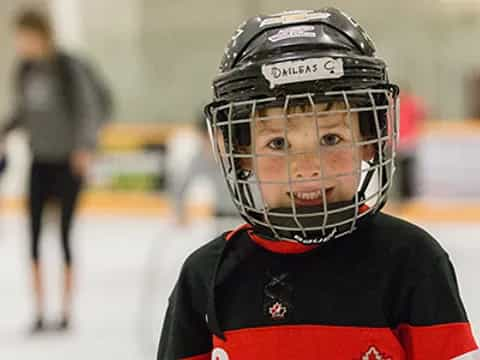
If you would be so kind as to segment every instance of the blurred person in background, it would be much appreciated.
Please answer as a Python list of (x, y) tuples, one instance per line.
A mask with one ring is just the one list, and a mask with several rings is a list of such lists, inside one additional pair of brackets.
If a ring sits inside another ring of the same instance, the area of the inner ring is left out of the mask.
[(7, 159), (5, 151), (5, 144), (2, 143), (4, 142), (0, 142), (0, 175), (2, 175), (6, 168), (7, 164)]
[(400, 118), (401, 120), (399, 141), (397, 151), (397, 165), (399, 169), (398, 184), (399, 199), (403, 203), (411, 199), (417, 195), (416, 190), (418, 187), (416, 181), (417, 171), (416, 173), (417, 153), (418, 145), (421, 134), (422, 127), (426, 118), (427, 111), (423, 99), (417, 96), (410, 90), (410, 86), (407, 85), (402, 88), (400, 95)]
[[(198, 181), (205, 187), (209, 186), (214, 195), (213, 204), (213, 212), (216, 222), (216, 232), (220, 232), (239, 224), (240, 220), (238, 212), (233, 203), (226, 184), (221, 172), (218, 168), (211, 145), (206, 121), (203, 112), (199, 112), (195, 124), (195, 131), (197, 135), (199, 144), (187, 162), (183, 173), (177, 175), (173, 174), (174, 170), (178, 173), (177, 164), (173, 164), (169, 165), (170, 171), (167, 182), (168, 189), (174, 206), (176, 225), (185, 226), (188, 222), (188, 193), (190, 188)], [(170, 145), (169, 152), (176, 151)], [(174, 140), (171, 145), (175, 144)]]
[(10, 131), (19, 127), (24, 128), (28, 134), (32, 158), (30, 174), (28, 203), (30, 230), (30, 238), (31, 266), (35, 307), (35, 315), (30, 332), (36, 333), (46, 329), (44, 317), (44, 291), (39, 250), (39, 241), (42, 225), (42, 216), (47, 202), (53, 199), (58, 201), (61, 214), (61, 237), (64, 260), (62, 314), (55, 328), (59, 330), (69, 329), (72, 307), (73, 273), (70, 232), (79, 194), (90, 167), (93, 152), (96, 146), (97, 130), (107, 114), (108, 109), (93, 78), (93, 73), (84, 62), (60, 50), (55, 43), (53, 29), (47, 16), (34, 10), (26, 10), (19, 13), (14, 21), (15, 43), (18, 60), (15, 76), (15, 107), (2, 130), (2, 138)]

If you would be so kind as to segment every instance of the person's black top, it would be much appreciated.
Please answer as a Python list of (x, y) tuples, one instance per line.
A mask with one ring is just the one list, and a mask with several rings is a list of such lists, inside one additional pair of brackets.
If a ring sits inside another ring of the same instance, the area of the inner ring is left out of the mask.
[(219, 237), (196, 251), (186, 260), (170, 299), (158, 350), (158, 360), (208, 360), (357, 359), (450, 359), (465, 354), (472, 359), (479, 354), (459, 293), (453, 267), (448, 256), (435, 239), (415, 225), (380, 213), (351, 234), (317, 247), (309, 247), (295, 243), (266, 240), (255, 235), (249, 225)]

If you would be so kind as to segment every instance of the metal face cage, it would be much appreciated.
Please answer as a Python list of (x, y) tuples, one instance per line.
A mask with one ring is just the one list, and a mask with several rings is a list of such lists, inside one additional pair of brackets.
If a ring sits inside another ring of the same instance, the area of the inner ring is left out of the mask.
[(233, 200), (241, 215), (262, 235), (273, 239), (295, 241), (305, 244), (318, 244), (354, 232), (362, 218), (379, 211), (386, 201), (395, 168), (394, 162), (398, 131), (398, 101), (397, 88), (387, 86), (376, 89), (343, 90), (320, 93), (307, 93), (229, 103), (214, 103), (210, 105), (208, 124), (213, 149), (221, 168)]

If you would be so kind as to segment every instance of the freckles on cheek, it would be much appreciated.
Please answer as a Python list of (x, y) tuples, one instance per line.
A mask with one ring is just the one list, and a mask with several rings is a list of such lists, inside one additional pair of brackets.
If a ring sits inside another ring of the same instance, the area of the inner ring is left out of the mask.
[(285, 164), (285, 160), (281, 158), (276, 159), (274, 158), (259, 158), (258, 161), (258, 173), (259, 179), (264, 181), (268, 180), (277, 181), (287, 181), (287, 172)]
[(286, 192), (285, 188), (286, 184), (268, 184), (264, 182), (283, 182), (287, 184), (288, 178), (287, 168), (285, 164), (285, 159), (266, 158), (262, 159), (258, 159), (258, 170), (257, 175), (260, 182), (259, 186), (266, 205), (272, 208), (275, 207), (281, 206)]
[(352, 198), (357, 190), (360, 180), (360, 176), (359, 171), (361, 166), (360, 159), (355, 157), (355, 154), (350, 151), (346, 151), (334, 155), (331, 159), (328, 176), (335, 176), (338, 174), (344, 174), (336, 178), (337, 197), (336, 201), (346, 201)]
[[(350, 151), (341, 151), (343, 152), (333, 153), (327, 156), (325, 160), (324, 165), (330, 175), (341, 173), (351, 173), (356, 171), (360, 166), (360, 158)], [(357, 159), (359, 160), (357, 163)]]

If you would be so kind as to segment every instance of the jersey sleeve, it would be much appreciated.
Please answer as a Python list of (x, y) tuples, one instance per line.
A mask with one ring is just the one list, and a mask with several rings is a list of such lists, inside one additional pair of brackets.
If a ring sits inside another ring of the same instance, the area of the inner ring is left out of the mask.
[(202, 303), (201, 295), (195, 291), (197, 286), (189, 278), (183, 269), (182, 273), (169, 299), (169, 303), (164, 322), (159, 344), (157, 356), (157, 360), (209, 360), (212, 349), (212, 336), (207, 326), (205, 318), (205, 312), (202, 312), (200, 303)]
[(436, 260), (428, 274), (419, 280), (409, 294), (409, 303), (406, 307), (403, 320), (398, 330), (400, 340), (407, 354), (407, 359), (415, 360), (420, 359), (480, 359), (476, 343), (463, 305), (460, 296), (454, 269), (448, 257), (444, 255)]

